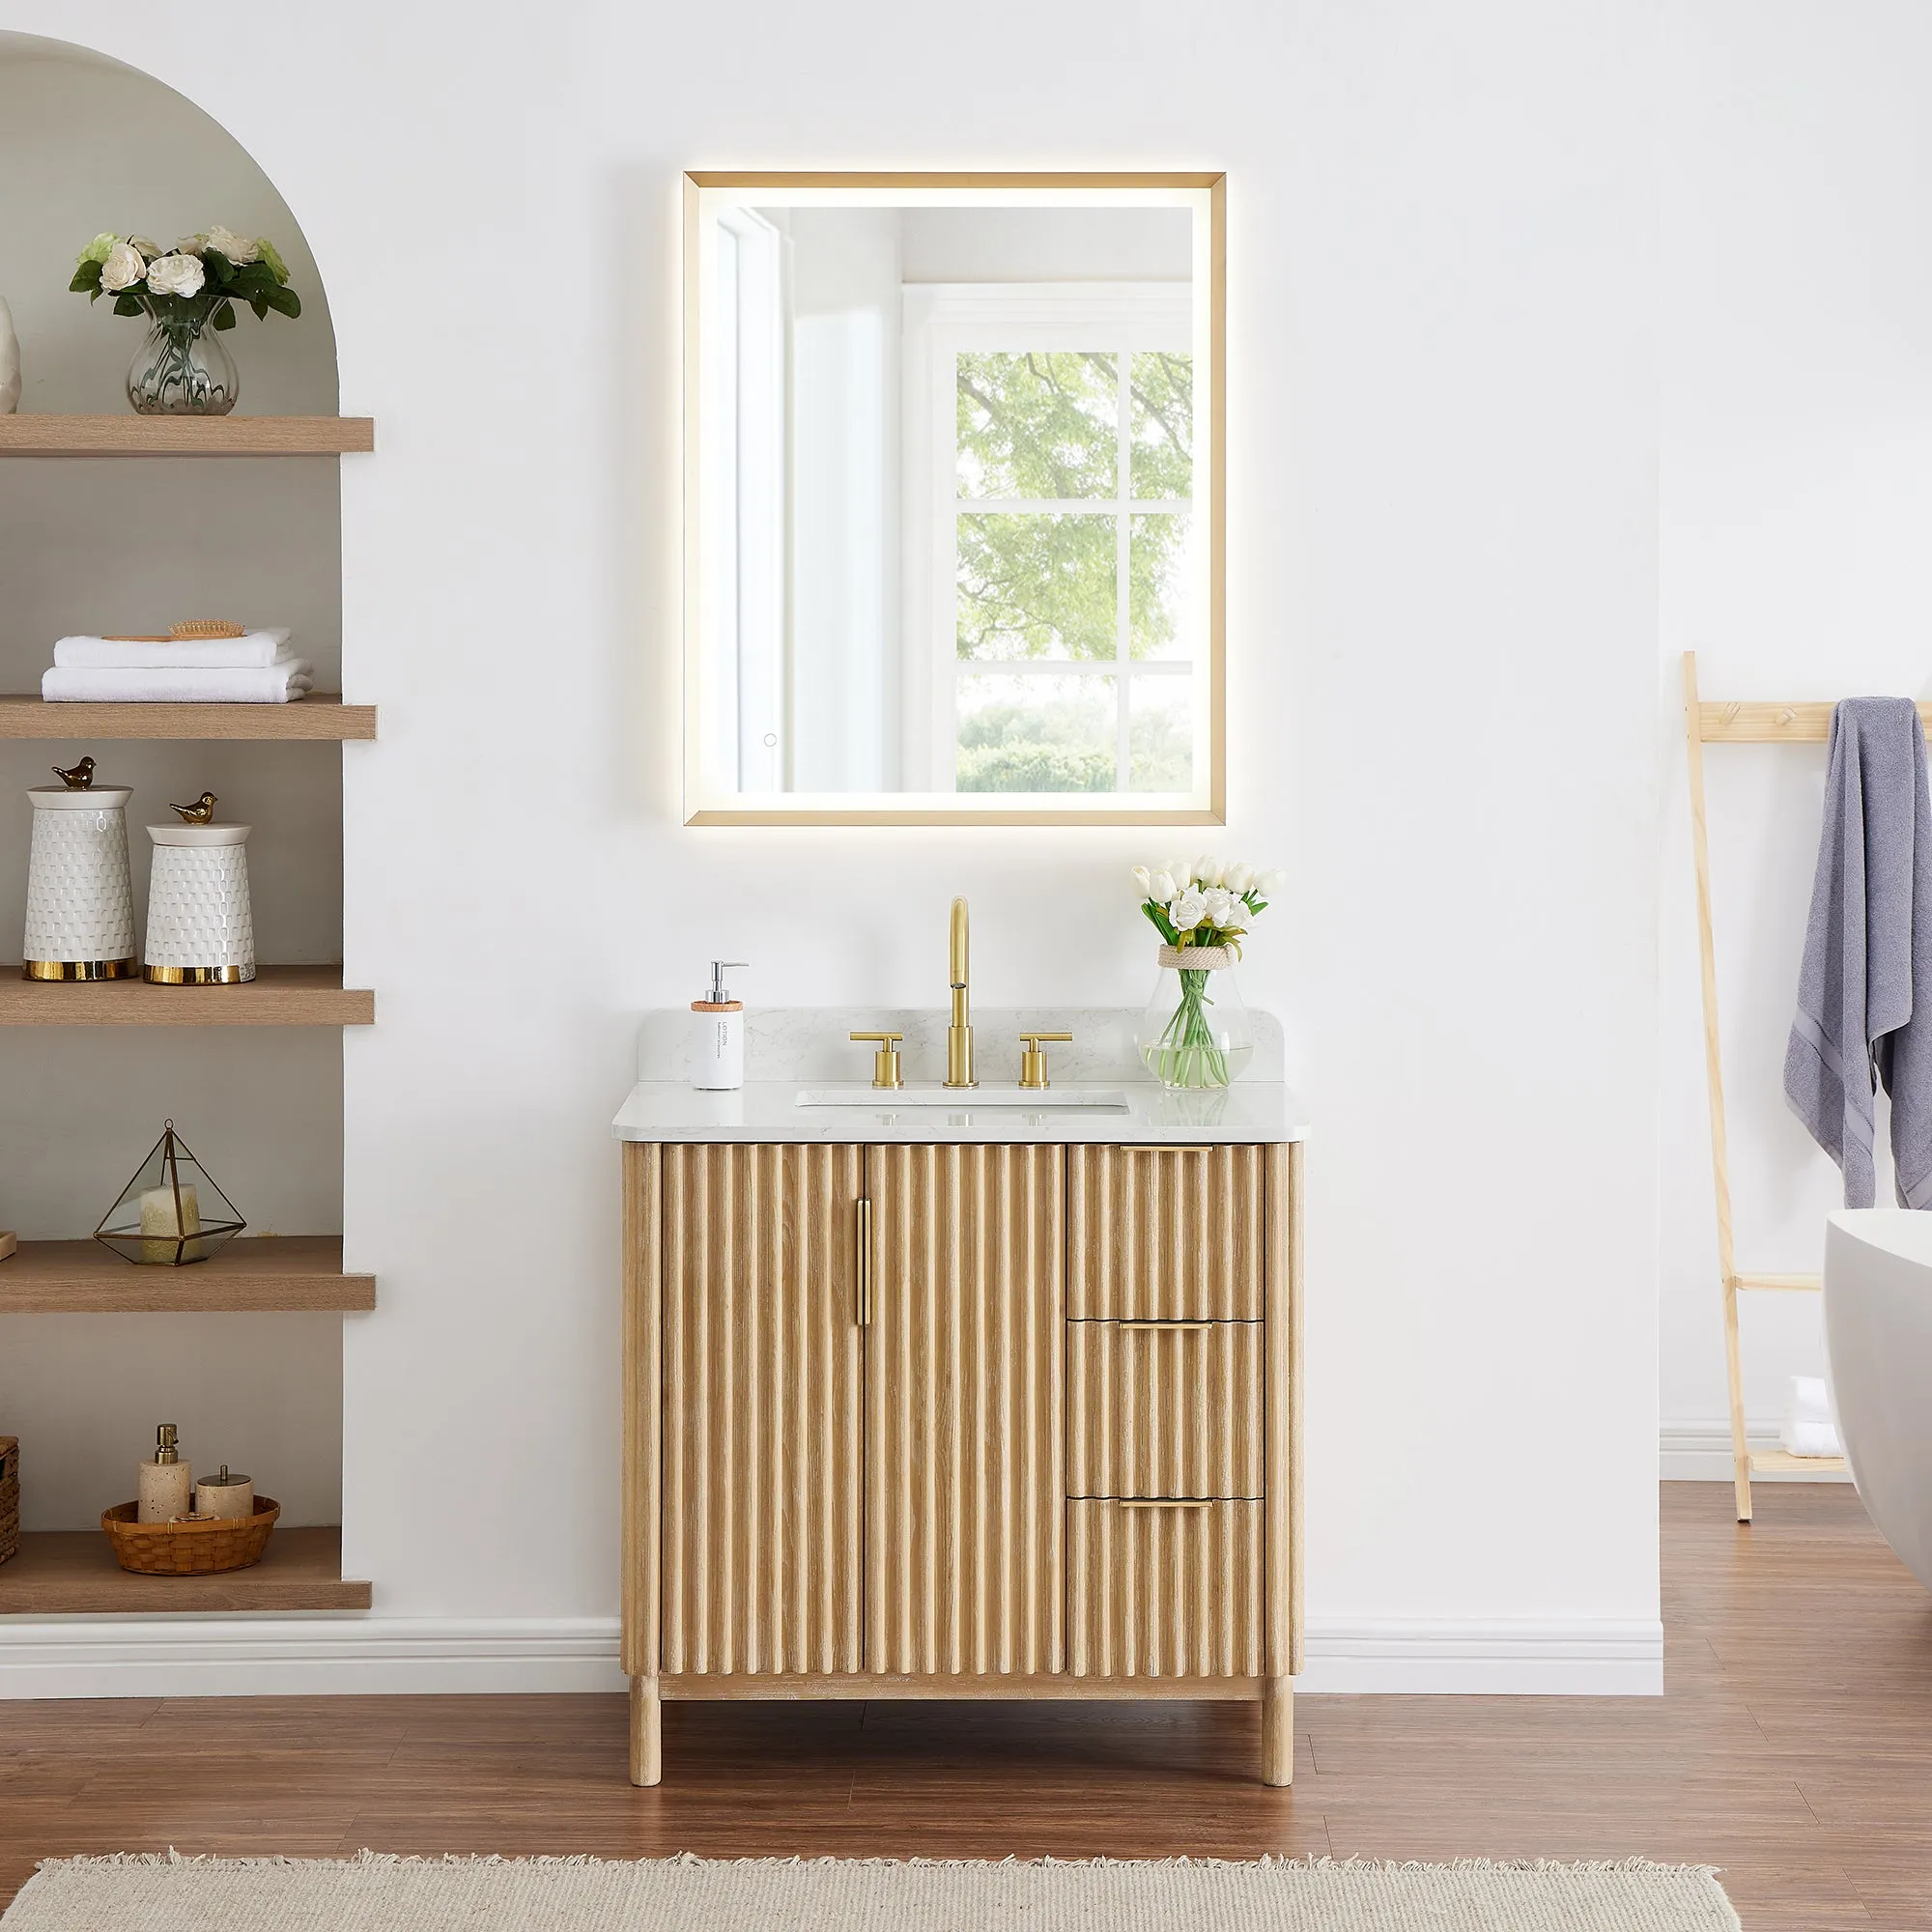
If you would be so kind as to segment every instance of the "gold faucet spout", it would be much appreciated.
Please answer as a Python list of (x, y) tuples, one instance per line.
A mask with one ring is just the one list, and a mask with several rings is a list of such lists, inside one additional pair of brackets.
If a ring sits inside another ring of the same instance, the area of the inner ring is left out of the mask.
[(974, 1070), (973, 1036), (970, 1018), (970, 956), (968, 902), (964, 896), (956, 896), (952, 902), (950, 931), (951, 1021), (947, 1037), (948, 1072), (945, 1087), (967, 1090), (978, 1085)]

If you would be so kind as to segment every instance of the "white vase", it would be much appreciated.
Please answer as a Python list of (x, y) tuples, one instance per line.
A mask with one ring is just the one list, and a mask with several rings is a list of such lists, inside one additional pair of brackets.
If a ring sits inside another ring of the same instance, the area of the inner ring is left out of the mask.
[(4, 298), (0, 298), (0, 414), (9, 414), (16, 411), (21, 391), (21, 376), (19, 347), (9, 306)]
[(256, 962), (245, 845), (251, 826), (177, 824), (148, 826), (154, 844), (144, 974), (150, 982), (177, 984), (239, 983), (256, 979)]
[(38, 786), (28, 790), (34, 811), (22, 972), (24, 979), (52, 980), (91, 980), (132, 977), (137, 966), (125, 811), (131, 788), (104, 786), (90, 791)]

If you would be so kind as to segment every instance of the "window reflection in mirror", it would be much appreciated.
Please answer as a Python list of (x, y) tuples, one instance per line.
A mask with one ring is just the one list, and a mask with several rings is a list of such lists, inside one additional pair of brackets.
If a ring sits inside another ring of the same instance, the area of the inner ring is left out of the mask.
[(1217, 369), (1219, 185), (1208, 178), (1018, 187), (696, 176), (687, 180), (687, 446), (686, 789), (689, 818), (1204, 820), (1220, 816)]

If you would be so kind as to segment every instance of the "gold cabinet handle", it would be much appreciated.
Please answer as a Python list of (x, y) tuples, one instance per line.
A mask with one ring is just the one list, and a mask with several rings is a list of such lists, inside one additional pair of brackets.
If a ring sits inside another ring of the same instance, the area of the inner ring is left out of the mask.
[(1118, 1152), (1128, 1153), (1194, 1155), (1206, 1155), (1214, 1151), (1213, 1144), (1137, 1144), (1116, 1143), (1113, 1146)]
[(1116, 1498), (1116, 1506), (1124, 1509), (1192, 1509), (1212, 1508), (1216, 1498)]
[(1074, 1037), (1068, 1032), (1023, 1033), (1019, 1037), (1024, 1048), (1018, 1086), (1028, 1091), (1044, 1091), (1050, 1087), (1046, 1056), (1042, 1048), (1045, 1042), (1070, 1042)]
[(1118, 1321), (1118, 1326), (1122, 1331), (1190, 1332), (1205, 1330), (1217, 1325), (1214, 1321), (1205, 1319), (1122, 1319)]
[(870, 1326), (872, 1318), (872, 1272), (871, 1202), (862, 1197), (855, 1203), (856, 1253), (856, 1295), (855, 1321), (861, 1327)]

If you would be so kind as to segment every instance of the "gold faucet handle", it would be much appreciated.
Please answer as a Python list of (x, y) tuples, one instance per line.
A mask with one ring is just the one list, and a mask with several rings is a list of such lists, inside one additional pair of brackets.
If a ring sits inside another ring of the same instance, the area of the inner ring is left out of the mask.
[(872, 1084), (875, 1089), (895, 1090), (901, 1087), (901, 1058), (897, 1046), (904, 1035), (895, 1032), (852, 1032), (849, 1037), (853, 1042), (878, 1042)]
[(1024, 1047), (1019, 1084), (1023, 1090), (1045, 1090), (1050, 1086), (1046, 1056), (1042, 1048), (1045, 1042), (1070, 1042), (1074, 1036), (1065, 1032), (1050, 1033), (1028, 1033), (1019, 1036)]

